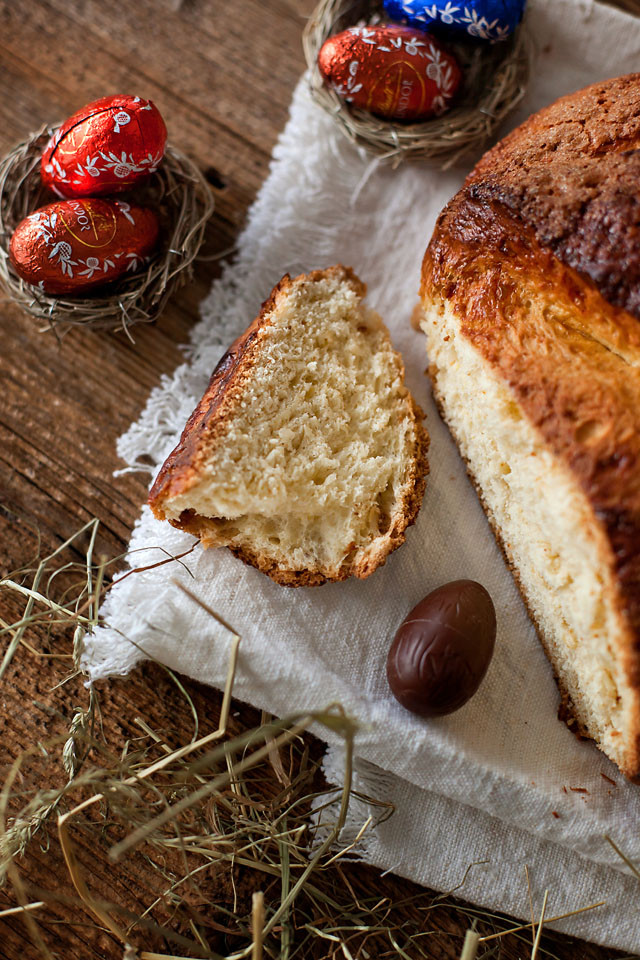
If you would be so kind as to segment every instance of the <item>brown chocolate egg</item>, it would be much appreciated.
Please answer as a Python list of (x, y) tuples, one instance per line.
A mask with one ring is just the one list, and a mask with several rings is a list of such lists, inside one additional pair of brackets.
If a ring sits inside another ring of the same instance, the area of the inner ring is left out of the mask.
[(151, 210), (130, 205), (122, 201), (89, 198), (80, 200), (59, 201), (41, 208), (28, 216), (16, 227), (11, 240), (9, 252), (10, 260), (20, 277), (47, 294), (81, 294), (90, 289), (112, 281), (143, 266), (156, 245), (159, 233), (158, 219)]
[(325, 41), (318, 55), (319, 68), (326, 82), (348, 103), (382, 117), (395, 120), (416, 121), (444, 113), (460, 84), (461, 72), (456, 60), (432, 36), (408, 27), (395, 25), (351, 27)]
[(459, 709), (474, 695), (486, 673), (493, 654), (496, 632), (496, 615), (491, 597), (483, 586), (472, 580), (458, 580), (439, 587), (415, 606), (399, 628), (388, 654), (387, 673), (389, 684), (396, 699), (409, 710), (424, 717), (435, 717), (451, 713)]
[(167, 132), (162, 116), (152, 102), (128, 95), (118, 95), (102, 98), (83, 107), (63, 123), (47, 144), (41, 162), (41, 180), (61, 197), (94, 196), (126, 190), (156, 170), (164, 154)]

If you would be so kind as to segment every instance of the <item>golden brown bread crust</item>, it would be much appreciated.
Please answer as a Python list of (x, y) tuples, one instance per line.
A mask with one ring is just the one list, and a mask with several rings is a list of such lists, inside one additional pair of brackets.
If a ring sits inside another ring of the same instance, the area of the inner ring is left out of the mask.
[(553, 250), (562, 261), (590, 278), (608, 301), (640, 317), (640, 149), (640, 74), (632, 74), (594, 85), (561, 99), (533, 116), (482, 159), (467, 181), (469, 198), (497, 202), (531, 227), (539, 243)]
[[(617, 652), (631, 686), (640, 691), (640, 322), (640, 208), (637, 201), (640, 155), (634, 152), (640, 144), (640, 73), (593, 86), (560, 100), (531, 118), (484, 157), (440, 216), (422, 265), (423, 298), (443, 297), (458, 316), (461, 332), (513, 392), (522, 410), (585, 493), (607, 538), (607, 561), (616, 578), (618, 611), (628, 628), (626, 644)], [(554, 302), (554, 315), (545, 325), (532, 322), (523, 288)], [(624, 771), (630, 777), (640, 772), (640, 719), (637, 715)]]
[[(199, 441), (206, 432), (208, 450), (225, 428), (225, 424), (241, 394), (243, 385), (250, 376), (257, 357), (259, 334), (270, 322), (270, 315), (279, 296), (284, 293), (299, 279), (285, 275), (262, 305), (260, 313), (247, 329), (231, 346), (216, 366), (204, 395), (187, 422), (178, 444), (162, 466), (150, 491), (148, 501), (157, 519), (167, 519), (163, 506), (165, 501), (188, 490), (198, 479), (205, 449)], [(405, 541), (407, 527), (415, 522), (422, 502), (428, 471), (429, 435), (421, 422), (425, 415), (410, 396), (416, 430), (416, 448), (409, 480), (408, 492), (393, 525), (385, 533), (385, 543), (377, 554), (367, 559), (343, 564), (337, 576), (328, 577), (317, 571), (284, 569), (271, 559), (253, 551), (248, 547), (228, 547), (237, 557), (285, 586), (317, 586), (327, 582), (344, 580), (352, 576), (365, 577), (386, 561), (386, 556)], [(185, 510), (178, 521), (169, 518), (171, 525), (190, 533), (206, 542), (213, 520)], [(304, 277), (311, 282), (334, 276), (351, 283), (359, 297), (365, 297), (366, 287), (349, 267), (338, 265), (322, 270), (316, 270)]]

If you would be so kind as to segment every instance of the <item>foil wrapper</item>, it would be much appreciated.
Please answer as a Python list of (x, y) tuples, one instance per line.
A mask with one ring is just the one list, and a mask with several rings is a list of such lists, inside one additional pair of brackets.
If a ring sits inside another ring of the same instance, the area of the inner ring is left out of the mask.
[(61, 197), (95, 196), (127, 190), (156, 170), (164, 154), (167, 132), (162, 117), (153, 103), (138, 97), (119, 95), (100, 99), (82, 108), (65, 121), (52, 137), (44, 151), (41, 163), (41, 180)]
[(326, 40), (318, 54), (318, 65), (325, 81), (349, 104), (390, 120), (419, 121), (445, 112), (460, 85), (461, 71), (454, 57), (430, 35), (404, 26), (381, 25), (350, 28)]
[(458, 40), (463, 37), (494, 42), (507, 39), (513, 32), (522, 19), (526, 0), (463, 0), (457, 3), (450, 0), (437, 0), (430, 2), (426, 0), (384, 0), (384, 10), (390, 18), (402, 21), (418, 29), (434, 31), (444, 39)]
[(20, 277), (46, 294), (61, 295), (79, 294), (117, 279), (127, 273), (136, 271), (147, 264), (149, 255), (155, 248), (159, 234), (159, 220), (151, 210), (130, 205), (124, 201), (88, 198), (74, 200), (58, 201), (41, 208), (28, 216), (17, 226), (12, 236), (9, 251), (10, 261)]

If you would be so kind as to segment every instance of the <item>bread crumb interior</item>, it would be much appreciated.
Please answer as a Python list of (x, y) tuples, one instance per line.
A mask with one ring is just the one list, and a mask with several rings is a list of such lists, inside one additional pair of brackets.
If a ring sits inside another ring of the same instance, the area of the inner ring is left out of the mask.
[(252, 551), (294, 569), (321, 569), (334, 573), (357, 554), (364, 556), (389, 529), (402, 509), (411, 484), (409, 472), (416, 445), (416, 425), (399, 355), (393, 349), (381, 318), (363, 304), (352, 282), (330, 276), (324, 280), (296, 282), (279, 298), (251, 348), (256, 360), (222, 434), (206, 454), (206, 462), (196, 482), (188, 490), (165, 503), (166, 516), (177, 520), (185, 509), (213, 520), (203, 541), (207, 545), (249, 546)]
[[(507, 557), (515, 566), (520, 586), (562, 686), (571, 698), (578, 721), (613, 759), (624, 767), (623, 749), (632, 696), (616, 655), (624, 641), (615, 602), (616, 591), (610, 568), (602, 561), (607, 551), (604, 535), (584, 494), (527, 419), (509, 386), (501, 380), (460, 331), (460, 323), (450, 305), (435, 295), (425, 307), (422, 327), (426, 335), (431, 374), (446, 420), (479, 488), (490, 520), (500, 535)], [(544, 302), (546, 323), (553, 323), (553, 302)]]

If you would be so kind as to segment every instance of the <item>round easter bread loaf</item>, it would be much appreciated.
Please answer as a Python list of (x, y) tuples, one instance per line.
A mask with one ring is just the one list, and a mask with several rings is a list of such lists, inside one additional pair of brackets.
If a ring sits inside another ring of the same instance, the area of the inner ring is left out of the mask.
[(423, 321), (435, 397), (457, 443), (528, 606), (559, 683), (565, 717), (578, 733), (591, 737), (628, 777), (637, 778), (640, 766), (640, 73), (599, 83), (561, 99), (529, 119), (484, 156), (440, 216), (422, 266)]
[(187, 424), (178, 445), (162, 467), (148, 498), (155, 515), (199, 537), (204, 546), (227, 546), (240, 558), (286, 586), (313, 586), (354, 576), (364, 578), (384, 563), (388, 554), (404, 542), (406, 527), (416, 521), (426, 482), (428, 437), (422, 423), (423, 416), (404, 383), (404, 366), (380, 317), (363, 303), (366, 288), (349, 268), (337, 266), (280, 281), (247, 331), (231, 347), (215, 369), (208, 388)]

